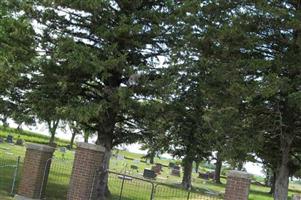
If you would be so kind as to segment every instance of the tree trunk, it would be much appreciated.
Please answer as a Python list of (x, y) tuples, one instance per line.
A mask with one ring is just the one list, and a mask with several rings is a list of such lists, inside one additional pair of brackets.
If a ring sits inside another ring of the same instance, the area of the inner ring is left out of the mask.
[(111, 194), (108, 187), (108, 175), (109, 163), (111, 154), (111, 150), (104, 148), (106, 149), (103, 160), (103, 164), (100, 168), (98, 173), (96, 174), (94, 186), (95, 187), (95, 191), (93, 193), (92, 200), (106, 200), (110, 199), (111, 195)]
[(76, 134), (76, 132), (72, 132), (72, 136), (70, 142), (70, 149), (73, 149), (74, 142)]
[(88, 143), (89, 137), (89, 133), (85, 131), (84, 134), (84, 142), (87, 143)]
[(111, 194), (108, 187), (108, 172), (110, 159), (111, 155), (112, 145), (112, 140), (111, 133), (113, 132), (113, 128), (114, 126), (111, 127), (112, 132), (106, 132), (106, 134), (103, 134), (99, 133), (98, 138), (96, 144), (105, 146), (105, 154), (104, 152), (103, 162), (99, 169), (99, 173), (97, 173), (95, 178), (94, 189), (92, 197), (92, 200), (105, 200), (110, 199), (111, 195)]
[(54, 144), (56, 131), (59, 123), (59, 120), (53, 121), (49, 120), (51, 121), (47, 121), (49, 131), (50, 131), (51, 136), (49, 142), (50, 145), (53, 145)]
[(151, 156), (150, 159), (150, 164), (154, 164), (154, 156)]
[(222, 160), (219, 153), (217, 153), (217, 156), (215, 166), (215, 174), (214, 179), (215, 183), (220, 184), (221, 184), (220, 177), (222, 166)]
[(274, 171), (273, 173), (270, 179), (271, 179), (270, 182), (270, 189), (269, 194), (274, 194), (275, 192), (275, 188), (276, 178), (276, 174)]
[(238, 163), (237, 170), (242, 171), (243, 169), (243, 165), (244, 165), (243, 161), (239, 161)]
[(51, 136), (49, 142), (49, 144), (54, 144), (55, 138), (55, 131), (51, 130)]
[(2, 121), (3, 129), (6, 130), (9, 126), (8, 122), (7, 121), (7, 117), (5, 116), (0, 120)]
[(196, 164), (195, 167), (195, 172), (198, 173), (199, 171), (199, 169), (200, 161), (196, 161), (195, 164)]
[(281, 162), (279, 162), (277, 169), (276, 176), (275, 189), (274, 196), (274, 200), (287, 200), (288, 193), (289, 175), (289, 170), (288, 165), (291, 142), (288, 138), (285, 142), (285, 139), (287, 138), (283, 138), (281, 142)]
[(191, 187), (191, 180), (193, 164), (193, 159), (191, 159), (187, 157), (183, 159), (184, 167), (184, 172), (182, 182), (182, 186), (186, 189), (192, 188)]
[(150, 164), (154, 164), (155, 154), (153, 151), (152, 152), (151, 151), (149, 155), (150, 163)]

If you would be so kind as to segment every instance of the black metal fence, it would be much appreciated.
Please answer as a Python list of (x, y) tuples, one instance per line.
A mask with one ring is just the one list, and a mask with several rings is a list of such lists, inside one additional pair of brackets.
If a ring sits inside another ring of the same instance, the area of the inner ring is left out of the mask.
[(174, 185), (159, 183), (141, 178), (136, 177), (118, 173), (109, 171), (109, 188), (112, 195), (112, 200), (219, 200), (223, 197), (214, 195), (206, 194), (199, 191), (193, 189), (189, 190), (186, 190), (178, 186)]
[[(45, 175), (49, 169), (49, 174), (47, 178), (47, 182), (47, 186), (41, 186), (40, 197), (42, 199), (44, 195), (45, 196), (47, 200), (51, 200), (66, 199), (72, 170), (73, 164), (73, 160), (61, 158), (53, 158), (48, 160), (46, 164), (46, 167), (44, 171), (44, 175), (43, 179), (46, 179)], [(45, 189), (45, 195), (41, 193), (44, 187)], [(49, 168), (50, 165), (50, 170)]]
[(20, 175), (19, 171), (20, 165), (20, 156), (17, 156), (9, 152), (4, 151), (0, 151), (0, 197), (2, 193), (4, 195), (9, 195), (13, 196), (14, 195), (16, 191), (16, 187), (19, 180), (19, 175)]
[[(109, 172), (109, 188), (112, 195), (111, 199), (114, 200), (218, 200), (223, 199), (219, 196), (212, 195), (194, 190), (186, 190), (177, 185), (165, 184), (146, 179), (110, 171)], [(47, 160), (47, 163), (51, 166), (47, 185), (45, 185), (46, 191), (46, 195), (47, 200), (51, 200), (66, 199), (73, 164), (73, 160), (54, 158)], [(22, 168), (22, 162), (20, 162), (20, 157), (6, 152), (0, 151), (0, 197), (3, 196), (14, 195), (20, 178), (20, 168)]]

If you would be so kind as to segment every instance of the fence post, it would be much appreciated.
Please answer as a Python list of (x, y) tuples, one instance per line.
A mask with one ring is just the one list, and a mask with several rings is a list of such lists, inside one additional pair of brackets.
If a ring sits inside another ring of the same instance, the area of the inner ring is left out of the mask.
[(154, 183), (151, 183), (152, 187), (150, 200), (154, 200), (154, 197), (155, 193), (154, 195), (155, 191), (155, 187)]
[(189, 200), (190, 196), (191, 188), (189, 188), (188, 193), (187, 200)]
[(46, 177), (44, 180), (45, 167), (48, 159), (52, 158), (55, 148), (46, 145), (36, 144), (27, 144), (26, 147), (27, 147), (24, 162), (21, 179), (17, 194), (15, 197), (16, 200), (33, 199), (37, 199), (41, 198), (40, 196), (41, 186), (47, 184), (42, 182), (44, 181), (47, 182), (47, 179), (49, 170), (48, 169)]
[(15, 184), (18, 173), (20, 160), (20, 156), (18, 156), (15, 167), (15, 169), (13, 177), (13, 181), (11, 191), (11, 195), (14, 195)]
[(247, 200), (248, 198), (251, 180), (251, 175), (245, 172), (237, 171), (230, 171), (227, 178), (227, 183), (226, 187), (225, 196), (224, 200)]
[(123, 175), (123, 177), (120, 191), (119, 200), (121, 200), (123, 190), (125, 178), (125, 175)]
[(94, 188), (92, 192), (91, 190), (95, 181), (95, 176), (98, 176), (98, 174), (94, 174), (99, 170), (102, 165), (105, 149), (103, 146), (91, 144), (81, 142), (77, 144), (77, 145), (72, 172), (68, 191), (67, 200), (87, 200), (94, 196)]

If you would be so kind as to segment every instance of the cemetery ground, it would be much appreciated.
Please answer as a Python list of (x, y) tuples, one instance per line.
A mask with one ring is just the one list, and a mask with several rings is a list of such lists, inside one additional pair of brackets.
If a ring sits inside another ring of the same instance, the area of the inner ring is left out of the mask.
[[(61, 197), (66, 195), (67, 188), (69, 183), (69, 178), (72, 168), (72, 163), (74, 156), (74, 151), (68, 151), (63, 155), (58, 149), (53, 157), (57, 158), (52, 162), (52, 167), (48, 183), (46, 194), (49, 193), (52, 197), (46, 199), (67, 199)], [(143, 170), (146, 168), (151, 168), (152, 165), (147, 163), (141, 158), (143, 155), (120, 150), (116, 150), (112, 153), (120, 156), (112, 156), (110, 164), (110, 171), (121, 173), (125, 173), (134, 176), (142, 177)], [(20, 146), (4, 143), (0, 143), (0, 164), (5, 161), (7, 163), (15, 163), (18, 156), (21, 156), (19, 169), (18, 173), (20, 174), (22, 168), (24, 155), (26, 149), (24, 146)], [(216, 184), (211, 180), (206, 180), (200, 179), (196, 173), (193, 173), (193, 186), (206, 193), (224, 193), (225, 187), (226, 179), (222, 178), (222, 184)], [(10, 200), (14, 199), (9, 195), (11, 177), (14, 172), (12, 168), (0, 168), (0, 200)], [(272, 200), (272, 196), (268, 194), (269, 188), (253, 184), (252, 183), (249, 198), (251, 200)], [(156, 181), (173, 185), (178, 185), (181, 181), (181, 177), (171, 176), (170, 171), (167, 167), (163, 167), (161, 174), (157, 176)], [(27, 141), (45, 144), (48, 140), (48, 136), (25, 132), (21, 137)], [(140, 197), (146, 194), (148, 189), (146, 185), (140, 185), (139, 193), (135, 192), (135, 188), (128, 188), (126, 189), (128, 199), (142, 199)], [(109, 184), (112, 194), (118, 196), (120, 187), (116, 181), (109, 179)], [(294, 193), (301, 193), (301, 185), (291, 182), (290, 184), (289, 197)], [(156, 158), (156, 162), (166, 166), (168, 166), (169, 162), (177, 162), (174, 160)], [(58, 144), (66, 146), (69, 141), (57, 140)], [(0, 137), (6, 137), (9, 132), (0, 131)], [(201, 172), (209, 171), (209, 169), (203, 166), (199, 168)], [(139, 170), (131, 170), (130, 165), (136, 165)], [(18, 134), (12, 129), (10, 131), (16, 139)], [(254, 180), (263, 182), (263, 178), (258, 177), (254, 177)], [(155, 199), (165, 200), (165, 197)], [(179, 195), (179, 200), (184, 198)], [(142, 192), (145, 187), (146, 193)], [(129, 185), (126, 187), (133, 187), (135, 186)]]

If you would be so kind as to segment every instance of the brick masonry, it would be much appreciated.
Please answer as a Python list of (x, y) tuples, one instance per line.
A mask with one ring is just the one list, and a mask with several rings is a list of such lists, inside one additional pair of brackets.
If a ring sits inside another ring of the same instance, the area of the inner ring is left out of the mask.
[[(24, 160), (24, 164), (22, 172), (22, 175), (17, 194), (15, 199), (21, 199), (19, 198), (30, 199), (38, 199), (43, 198), (48, 177), (49, 170), (50, 166), (50, 162), (46, 162), (52, 158), (55, 149), (51, 147), (45, 145), (33, 144), (28, 144)], [(41, 186), (44, 186), (42, 192), (41, 191)], [(42, 194), (40, 197), (40, 193)], [(45, 173), (45, 178), (44, 176)]]
[(230, 171), (227, 178), (227, 182), (224, 200), (247, 200), (248, 198), (250, 187), (251, 179), (251, 175), (247, 173), (238, 171)]
[(78, 143), (75, 155), (74, 163), (70, 182), (69, 189), (67, 197), (68, 200), (86, 200), (90, 199), (91, 192), (92, 193), (94, 177), (96, 173), (100, 168), (102, 164), (105, 148), (101, 146), (85, 143)]

